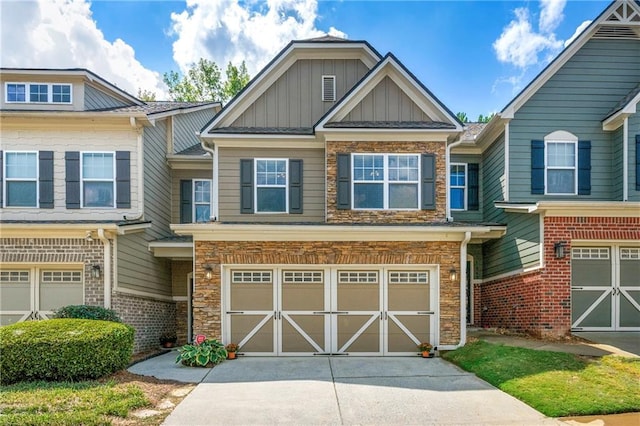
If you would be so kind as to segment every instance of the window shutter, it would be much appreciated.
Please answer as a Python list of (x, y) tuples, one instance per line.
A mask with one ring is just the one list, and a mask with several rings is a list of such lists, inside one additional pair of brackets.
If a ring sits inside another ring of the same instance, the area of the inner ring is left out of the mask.
[(53, 151), (39, 151), (39, 207), (45, 209), (52, 209), (54, 206), (54, 190)]
[[(636, 187), (636, 191), (640, 191), (640, 134), (639, 134), (637, 135), (636, 136), (635, 157)], [(0, 160), (1, 162), (1, 157)]]
[(240, 183), (241, 185), (240, 192), (241, 214), (250, 214), (254, 213), (254, 192), (253, 176), (254, 160), (252, 159), (240, 159)]
[(65, 154), (65, 171), (66, 193), (66, 209), (80, 209), (80, 155), (78, 151), (67, 151)]
[(479, 163), (470, 163), (467, 165), (468, 179), (468, 193), (467, 206), (468, 210), (479, 210)]
[(3, 197), (4, 185), (3, 178), (4, 174), (3, 161), (3, 152), (4, 151), (0, 150), (0, 207), (4, 206), (3, 201)]
[(347, 153), (337, 154), (337, 181), (336, 208), (340, 210), (347, 210), (351, 208), (351, 156)]
[(299, 159), (297, 160), (289, 160), (289, 214), (303, 214), (303, 160)]
[(116, 208), (131, 208), (131, 194), (130, 171), (130, 151), (116, 151)]
[(544, 141), (540, 140), (531, 140), (531, 194), (544, 194), (545, 189), (544, 182), (545, 167), (544, 154), (545, 156), (544, 147)]
[(435, 179), (436, 175), (435, 162), (435, 154), (422, 154), (422, 204), (421, 208), (424, 210), (435, 210), (436, 206)]
[(578, 195), (590, 195), (591, 191), (591, 141), (578, 141)]
[(192, 180), (180, 180), (180, 223), (192, 223)]

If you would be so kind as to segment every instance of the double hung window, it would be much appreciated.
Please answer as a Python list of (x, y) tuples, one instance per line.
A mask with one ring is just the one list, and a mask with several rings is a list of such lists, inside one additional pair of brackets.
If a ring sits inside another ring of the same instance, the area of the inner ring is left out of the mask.
[(38, 152), (6, 151), (5, 156), (4, 178), (5, 184), (5, 207), (38, 207)]
[(352, 154), (353, 209), (418, 209), (420, 202), (419, 182), (420, 178), (420, 157), (416, 154)]
[(451, 210), (466, 210), (467, 208), (466, 202), (467, 198), (466, 194), (467, 190), (467, 164), (454, 164), (456, 163), (450, 165), (450, 188)]
[(256, 212), (261, 213), (286, 213), (288, 210), (288, 159), (255, 159), (255, 200)]
[(83, 207), (115, 207), (115, 164), (113, 152), (86, 152), (82, 154), (82, 203)]
[(576, 194), (577, 180), (576, 166), (577, 152), (577, 142), (554, 142), (546, 141), (546, 184), (547, 194)]
[(211, 180), (201, 180), (195, 179), (193, 182), (193, 212), (194, 222), (209, 222), (211, 215)]

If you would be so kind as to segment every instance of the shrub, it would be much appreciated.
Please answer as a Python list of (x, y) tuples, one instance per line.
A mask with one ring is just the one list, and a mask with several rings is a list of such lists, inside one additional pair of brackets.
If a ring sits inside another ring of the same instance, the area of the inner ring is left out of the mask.
[(201, 343), (193, 345), (185, 345), (178, 349), (179, 353), (175, 363), (181, 362), (184, 365), (195, 367), (210, 367), (220, 363), (226, 359), (227, 355), (227, 351), (222, 343), (215, 339), (208, 339)]
[(55, 318), (72, 318), (83, 319), (100, 320), (116, 322), (121, 322), (121, 320), (118, 316), (115, 311), (98, 306), (80, 305), (70, 305), (61, 308), (55, 311)]
[(65, 380), (70, 381), (97, 378), (125, 368), (129, 363), (133, 350), (134, 329), (127, 325), (106, 321), (76, 319), (54, 319), (50, 320), (22, 322), (0, 328), (0, 382), (4, 384), (22, 381), (44, 380), (53, 381)]

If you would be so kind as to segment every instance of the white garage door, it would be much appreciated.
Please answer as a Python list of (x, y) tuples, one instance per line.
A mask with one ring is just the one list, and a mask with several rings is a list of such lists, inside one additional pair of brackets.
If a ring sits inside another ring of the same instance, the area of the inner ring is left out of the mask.
[(417, 268), (410, 270), (392, 267), (351, 269), (339, 267), (324, 267), (299, 269), (288, 267), (273, 267), (252, 269), (240, 266), (225, 268), (225, 341), (239, 343), (242, 353), (260, 355), (398, 355), (416, 354), (416, 344), (425, 341), (435, 343), (437, 292), (437, 276), (434, 268)]

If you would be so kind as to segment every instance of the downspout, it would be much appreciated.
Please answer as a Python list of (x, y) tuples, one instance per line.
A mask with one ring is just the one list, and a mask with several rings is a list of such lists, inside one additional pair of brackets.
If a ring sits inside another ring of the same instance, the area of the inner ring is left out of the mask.
[(103, 276), (104, 298), (104, 307), (111, 310), (111, 247), (109, 239), (105, 236), (104, 229), (100, 228), (97, 231), (98, 237), (103, 244), (104, 248), (104, 257)]
[[(202, 140), (201, 145), (203, 149), (211, 154), (212, 158), (212, 192), (211, 196), (214, 203), (213, 208), (211, 212), (210, 219), (213, 219), (213, 221), (218, 221), (219, 212), (218, 193), (219, 189), (218, 176), (217, 169), (218, 171), (218, 164), (217, 145), (214, 145), (213, 149), (209, 148), (204, 140)], [(200, 137), (200, 133), (196, 133), (197, 136)]]
[(456, 347), (463, 347), (466, 343), (466, 299), (467, 301), (466, 293), (467, 271), (466, 265), (467, 253), (467, 245), (471, 238), (471, 232), (465, 232), (465, 237), (461, 243), (460, 250), (460, 293), (461, 297), (460, 310), (460, 341)]
[(130, 117), (130, 124), (137, 134), (137, 175), (138, 183), (137, 187), (138, 207), (138, 211), (135, 217), (124, 216), (125, 220), (139, 220), (143, 218), (144, 214), (144, 169), (143, 146), (143, 128), (137, 125), (136, 117)]
[(458, 141), (447, 145), (446, 150), (445, 160), (446, 174), (445, 173), (446, 179), (446, 213), (445, 211), (446, 217), (446, 221), (450, 222), (454, 221), (451, 215), (450, 196), (450, 162), (451, 149), (460, 145), (464, 142), (460, 140)]
[(510, 159), (509, 161), (510, 140), (509, 121), (505, 124), (504, 153), (504, 168), (505, 166), (504, 175), (505, 186), (504, 193), (503, 197), (505, 202), (508, 202), (510, 198), (510, 187), (509, 183), (510, 175)]
[(629, 181), (628, 170), (628, 157), (629, 143), (628, 138), (629, 134), (628, 127), (628, 117), (625, 117), (623, 124), (623, 198), (623, 202), (628, 201), (628, 185)]

